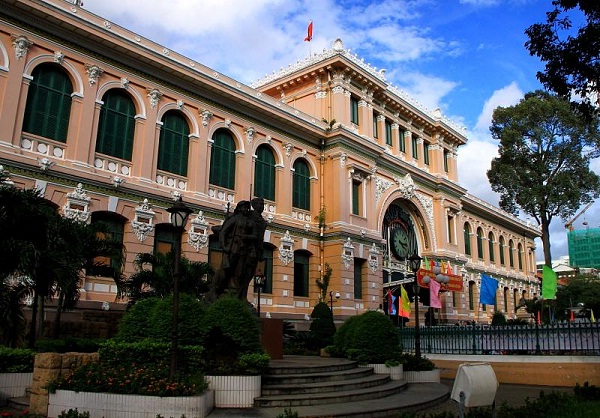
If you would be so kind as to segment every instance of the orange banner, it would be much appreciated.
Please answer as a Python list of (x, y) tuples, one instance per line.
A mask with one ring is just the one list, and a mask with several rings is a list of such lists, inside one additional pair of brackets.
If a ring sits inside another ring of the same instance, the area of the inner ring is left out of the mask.
[[(441, 291), (448, 291), (459, 292), (463, 290), (463, 281), (462, 276), (450, 274), (444, 274), (449, 277), (449, 283), (441, 283)], [(420, 287), (428, 288), (429, 284), (424, 282), (424, 277), (428, 276), (431, 280), (435, 280), (435, 275), (432, 271), (424, 269), (420, 269), (417, 273), (417, 280)]]

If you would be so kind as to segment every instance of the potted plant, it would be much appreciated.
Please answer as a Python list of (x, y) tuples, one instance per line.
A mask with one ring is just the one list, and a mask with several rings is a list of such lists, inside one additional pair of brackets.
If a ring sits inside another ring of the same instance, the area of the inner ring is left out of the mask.
[(422, 356), (418, 359), (414, 354), (404, 353), (402, 355), (402, 360), (404, 367), (404, 379), (410, 383), (440, 382), (440, 370), (435, 368), (435, 364), (430, 360)]

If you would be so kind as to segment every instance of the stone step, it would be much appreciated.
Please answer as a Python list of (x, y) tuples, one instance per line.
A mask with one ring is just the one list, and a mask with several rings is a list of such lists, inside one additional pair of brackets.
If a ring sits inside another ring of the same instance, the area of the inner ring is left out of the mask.
[(327, 379), (319, 380), (312, 380), (308, 382), (297, 383), (294, 381), (287, 381), (284, 383), (262, 384), (262, 397), (268, 396), (292, 394), (306, 394), (335, 392), (368, 388), (384, 384), (390, 381), (389, 375), (377, 375), (372, 373), (367, 375), (361, 375), (350, 378), (338, 380), (339, 379), (331, 380)]
[(296, 370), (296, 373), (284, 374), (270, 374), (262, 376), (262, 381), (264, 385), (273, 385), (285, 383), (293, 383), (297, 384), (327, 381), (338, 381), (355, 379), (372, 375), (374, 369), (366, 367), (353, 367), (355, 368), (340, 370), (338, 369), (328, 370), (321, 368), (320, 372), (314, 372), (310, 373), (305, 370)]
[(22, 397), (9, 398), (7, 401), (7, 405), (8, 407), (22, 411), (29, 409), (30, 404), (30, 400), (29, 396), (20, 396)]
[(305, 406), (329, 404), (352, 402), (367, 400), (380, 399), (400, 392), (408, 387), (406, 381), (387, 381), (386, 383), (370, 387), (321, 393), (297, 394), (274, 395), (270, 396), (262, 396), (255, 399), (254, 405), (257, 407), (282, 407)]
[(282, 360), (278, 360), (272, 363), (267, 372), (267, 375), (279, 375), (304, 374), (323, 373), (354, 369), (358, 366), (357, 362), (346, 359), (338, 358), (323, 358), (307, 356), (287, 356)]

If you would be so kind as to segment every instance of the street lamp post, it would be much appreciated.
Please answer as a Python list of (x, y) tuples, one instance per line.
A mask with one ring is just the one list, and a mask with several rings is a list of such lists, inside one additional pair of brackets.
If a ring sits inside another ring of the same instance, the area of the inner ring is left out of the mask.
[(337, 291), (331, 291), (329, 292), (330, 298), (330, 309), (333, 315), (333, 302), (334, 294), (336, 299), (336, 300), (340, 298), (340, 293)]
[(257, 291), (258, 295), (257, 310), (257, 314), (260, 319), (261, 311), (261, 291), (265, 283), (266, 279), (266, 277), (262, 275), (255, 275), (254, 278), (254, 287), (255, 291)]
[(422, 258), (415, 253), (408, 258), (410, 267), (414, 275), (414, 281), (413, 288), (415, 296), (415, 355), (418, 360), (421, 356), (420, 335), (419, 312), (419, 287), (417, 277), (417, 273), (420, 268)]
[(171, 345), (170, 372), (170, 378), (175, 379), (177, 375), (178, 339), (178, 327), (179, 295), (180, 265), (182, 239), (182, 235), (188, 218), (193, 211), (185, 205), (180, 197), (171, 207), (167, 209), (171, 216), (171, 222), (175, 231), (175, 241), (173, 251), (174, 256), (173, 273), (173, 301)]

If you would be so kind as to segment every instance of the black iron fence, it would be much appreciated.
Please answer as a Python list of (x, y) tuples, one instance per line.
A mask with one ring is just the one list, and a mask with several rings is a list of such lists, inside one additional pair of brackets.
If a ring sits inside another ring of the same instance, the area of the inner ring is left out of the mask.
[[(542, 325), (500, 326), (475, 325), (459, 326), (443, 326), (421, 327), (420, 331), (421, 349), (422, 353), (440, 354), (525, 354), (558, 355), (564, 354), (577, 355), (600, 355), (600, 323), (567, 323)], [(401, 344), (404, 351), (414, 351), (415, 334), (413, 328), (401, 328)]]

